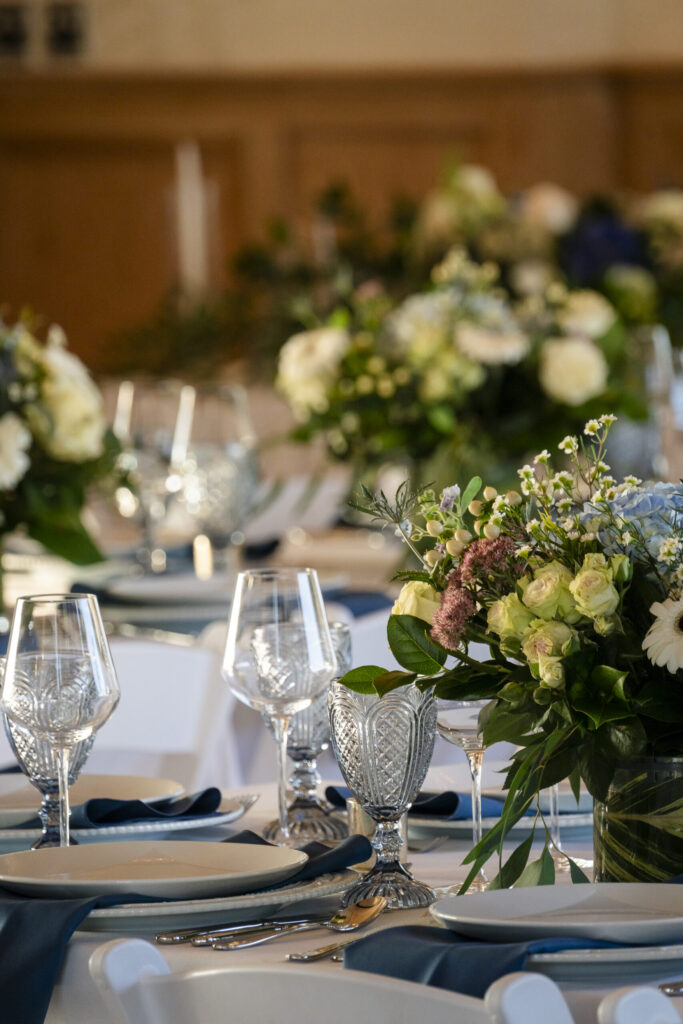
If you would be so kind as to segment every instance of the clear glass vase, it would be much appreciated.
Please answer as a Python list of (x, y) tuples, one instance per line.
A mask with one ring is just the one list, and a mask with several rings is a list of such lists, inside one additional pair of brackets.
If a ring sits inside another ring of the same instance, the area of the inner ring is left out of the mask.
[(604, 802), (594, 801), (594, 881), (599, 882), (666, 882), (677, 875), (683, 874), (683, 757), (651, 757), (621, 763), (617, 767)]
[(437, 705), (431, 691), (422, 692), (414, 685), (395, 690), (381, 698), (354, 692), (336, 682), (330, 688), (329, 703), (332, 746), (342, 774), (353, 795), (363, 809), (377, 824), (372, 844), (377, 856), (375, 866), (344, 895), (343, 905), (372, 896), (384, 896), (390, 909), (424, 907), (434, 902), (435, 894), (431, 888), (415, 879), (399, 861), (401, 842), (399, 826), (401, 817), (416, 797), (424, 780), (432, 755), (436, 731)]

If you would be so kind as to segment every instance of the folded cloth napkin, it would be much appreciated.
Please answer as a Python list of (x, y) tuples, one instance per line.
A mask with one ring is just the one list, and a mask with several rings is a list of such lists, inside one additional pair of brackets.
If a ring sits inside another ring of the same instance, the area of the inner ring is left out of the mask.
[(105, 798), (95, 798), (72, 808), (70, 822), (72, 828), (81, 829), (120, 824), (131, 824), (136, 822), (149, 821), (182, 820), (194, 817), (205, 817), (217, 811), (222, 799), (221, 791), (214, 786), (196, 793), (146, 803), (139, 800), (120, 800)]
[[(0, 888), (0, 991), (4, 1005), (10, 1009), (12, 1024), (43, 1024), (69, 938), (92, 909), (126, 903), (158, 901), (132, 893), (76, 899), (53, 899), (26, 897)], [(327, 873), (342, 870), (369, 857), (371, 850), (369, 842), (362, 836), (352, 836), (333, 850), (314, 842), (303, 848), (310, 855), (307, 864), (296, 874), (280, 884), (286, 885), (311, 879)], [(244, 831), (232, 836), (225, 842), (242, 843), (266, 843), (253, 832)]]
[(554, 952), (570, 949), (616, 948), (622, 944), (581, 938), (553, 938), (521, 942), (489, 942), (476, 940), (442, 928), (426, 926), (403, 926), (380, 931), (357, 940), (344, 951), (344, 967), (431, 985), (482, 999), (490, 984), (504, 975), (523, 970), (528, 959), (533, 953)]
[[(472, 820), (472, 803), (470, 794), (446, 791), (439, 794), (421, 792), (408, 811), (409, 816), (441, 818), (445, 820)], [(351, 791), (344, 787), (328, 786), (324, 792), (328, 801), (337, 807), (344, 807), (346, 801), (351, 795)], [(482, 797), (482, 817), (499, 817), (503, 807), (503, 798)]]

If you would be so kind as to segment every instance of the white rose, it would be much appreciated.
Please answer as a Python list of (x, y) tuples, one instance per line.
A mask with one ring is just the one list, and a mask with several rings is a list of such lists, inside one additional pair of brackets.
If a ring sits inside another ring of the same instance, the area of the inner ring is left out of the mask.
[(9, 490), (15, 487), (29, 468), (30, 460), (27, 452), (30, 447), (32, 440), (30, 432), (17, 414), (10, 412), (0, 418), (0, 490)]
[(457, 325), (455, 332), (455, 341), (461, 352), (472, 359), (488, 365), (515, 364), (520, 362), (529, 351), (529, 339), (519, 331), (506, 331), (500, 332), (465, 321)]
[(514, 290), (521, 295), (542, 295), (555, 278), (553, 268), (548, 262), (538, 259), (524, 259), (514, 264), (510, 269), (510, 278)]
[(486, 202), (490, 200), (497, 200), (501, 197), (495, 178), (487, 168), (474, 164), (464, 164), (458, 169), (456, 181), (459, 188), (468, 195), (479, 202)]
[(656, 192), (644, 199), (640, 206), (640, 218), (647, 223), (655, 223), (665, 225), (683, 233), (683, 190), (675, 189), (669, 189)]
[(606, 386), (608, 369), (606, 360), (601, 350), (590, 339), (579, 337), (548, 339), (542, 346), (539, 373), (540, 382), (545, 392), (555, 401), (572, 406), (578, 406), (603, 392)]
[(542, 182), (531, 187), (522, 194), (520, 205), (520, 212), (524, 221), (551, 234), (562, 234), (571, 228), (577, 217), (579, 206), (575, 196), (556, 184)]
[(45, 376), (40, 385), (40, 401), (26, 408), (26, 414), (33, 431), (51, 455), (60, 460), (79, 462), (96, 458), (102, 454), (106, 425), (101, 395), (82, 362), (62, 347), (62, 334), (52, 329), (41, 359)]
[(582, 334), (592, 338), (598, 338), (605, 334), (615, 322), (617, 314), (614, 308), (609, 301), (595, 291), (584, 289), (567, 293), (564, 308), (558, 312), (558, 319), (563, 329), (569, 334)]
[(277, 385), (292, 404), (297, 414), (305, 417), (311, 410), (324, 411), (327, 405), (327, 393), (340, 363), (350, 344), (350, 335), (342, 328), (324, 327), (294, 335), (283, 346), (279, 354)]

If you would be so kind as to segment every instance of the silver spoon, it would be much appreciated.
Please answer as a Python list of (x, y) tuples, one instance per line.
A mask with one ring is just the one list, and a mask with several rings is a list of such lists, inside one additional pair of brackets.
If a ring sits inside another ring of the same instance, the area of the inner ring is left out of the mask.
[(683, 981), (678, 981), (676, 982), (672, 982), (659, 984), (658, 987), (660, 991), (669, 996), (679, 996), (683, 995)]
[(212, 944), (215, 950), (232, 950), (259, 945), (284, 935), (288, 935), (323, 927), (335, 932), (346, 932), (356, 930), (376, 918), (386, 906), (387, 900), (382, 897), (374, 897), (361, 900), (335, 913), (325, 922), (299, 924), (269, 932), (264, 935), (249, 938), (217, 941)]

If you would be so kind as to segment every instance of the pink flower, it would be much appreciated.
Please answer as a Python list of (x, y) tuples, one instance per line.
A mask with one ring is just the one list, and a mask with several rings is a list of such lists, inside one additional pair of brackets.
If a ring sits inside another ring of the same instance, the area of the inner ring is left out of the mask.
[(465, 637), (466, 626), (468, 621), (476, 611), (476, 604), (469, 592), (461, 587), (460, 571), (456, 569), (450, 574), (447, 588), (443, 594), (441, 604), (433, 616), (431, 634), (433, 639), (447, 649), (454, 650), (461, 644)]
[(524, 572), (523, 564), (516, 556), (516, 545), (511, 538), (504, 536), (494, 540), (484, 539), (479, 539), (472, 542), (463, 558), (461, 568), (461, 577), (464, 584), (473, 584), (498, 576), (518, 578), (522, 576)]

